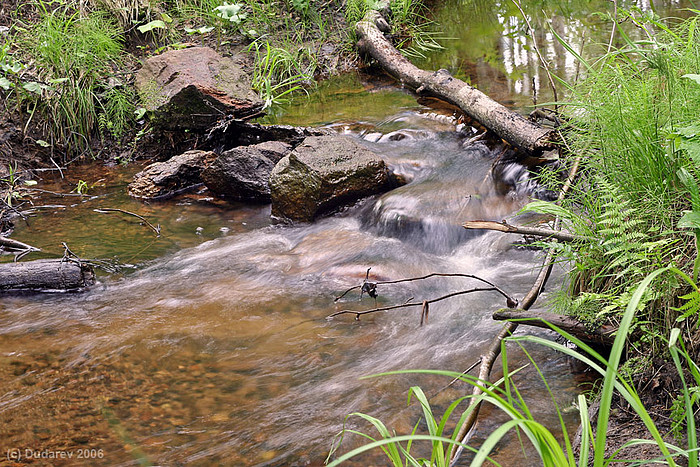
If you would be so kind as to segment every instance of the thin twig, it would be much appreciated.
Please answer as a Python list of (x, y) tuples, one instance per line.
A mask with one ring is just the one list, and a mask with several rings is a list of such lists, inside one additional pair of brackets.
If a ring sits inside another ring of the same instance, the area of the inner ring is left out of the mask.
[(64, 176), (62, 168), (57, 164), (53, 158), (52, 156), (50, 159), (50, 160), (57, 169), (59, 172), (62, 179), (64, 178)]
[(618, 9), (617, 0), (611, 0), (613, 4), (614, 8), (614, 12), (612, 29), (610, 38), (607, 51), (607, 54), (610, 54), (612, 47), (616, 30), (618, 14)]
[(419, 302), (409, 302), (402, 304), (375, 308), (368, 310), (341, 310), (326, 317), (328, 319), (345, 314), (355, 314), (357, 320), (362, 315), (377, 312), (409, 307), (420, 306), (424, 306), (427, 304), (435, 303), (446, 299), (475, 292), (496, 291), (508, 298), (498, 287), (490, 287), (486, 288), (477, 288), (449, 293), (431, 300), (427, 300)]
[(86, 196), (84, 194), (74, 193), (63, 193), (47, 190), (36, 188), (24, 188), (24, 190), (31, 192), (35, 192), (48, 194), (59, 197), (82, 197)]
[(41, 251), (40, 249), (32, 246), (28, 244), (12, 239), (6, 237), (0, 236), (0, 247), (8, 248), (9, 249), (21, 251), (28, 250)]
[(101, 213), (114, 212), (118, 212), (136, 217), (143, 221), (146, 225), (154, 231), (159, 238), (160, 236), (161, 229), (160, 225), (154, 226), (147, 220), (143, 217), (135, 213), (120, 209), (116, 208), (98, 208), (93, 211)]
[[(513, 304), (508, 307), (516, 307), (517, 300), (513, 298), (499, 287), (491, 282), (478, 276), (470, 274), (452, 273), (431, 273), (424, 276), (394, 280), (373, 282), (373, 284), (378, 285), (396, 284), (400, 283), (424, 280), (433, 277), (452, 277), (469, 278), (477, 280), (491, 286), (495, 290), (505, 297), (509, 303)], [(336, 302), (352, 291), (363, 287), (364, 283), (360, 285), (351, 287), (335, 298), (334, 301)]]

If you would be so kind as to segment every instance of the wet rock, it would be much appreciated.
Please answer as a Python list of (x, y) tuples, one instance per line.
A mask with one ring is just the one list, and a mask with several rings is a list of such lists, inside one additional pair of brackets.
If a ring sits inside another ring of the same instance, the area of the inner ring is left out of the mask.
[(396, 186), (396, 180), (380, 157), (351, 138), (336, 135), (308, 137), (291, 153), (283, 158), (275, 167), (270, 177), (270, 183), (273, 217), (285, 220), (309, 222), (321, 214), (342, 206), (352, 203), (359, 198), (386, 191)]
[(202, 172), (202, 178), (205, 184), (213, 193), (226, 198), (238, 200), (249, 200), (263, 202), (270, 202), (270, 195), (269, 178), (274, 166), (293, 149), (292, 145), (279, 141), (270, 141), (255, 145), (239, 147), (226, 151)]
[(196, 150), (186, 152), (180, 155), (173, 157), (167, 161), (151, 164), (142, 171), (135, 175), (134, 180), (128, 187), (128, 192), (130, 196), (143, 199), (162, 199), (170, 197), (202, 184), (201, 172), (218, 157), (213, 152)]
[(319, 128), (299, 127), (287, 125), (262, 125), (229, 118), (218, 123), (210, 130), (203, 144), (204, 148), (220, 153), (235, 147), (251, 145), (269, 141), (281, 141), (296, 146), (309, 136), (319, 136), (336, 134), (331, 130)]
[(135, 85), (147, 109), (155, 112), (156, 123), (163, 128), (173, 130), (181, 129), (206, 130), (224, 115), (232, 115), (236, 118), (241, 118), (257, 113), (262, 109), (263, 103), (250, 86), (250, 78), (236, 61), (230, 58), (223, 57), (209, 47), (193, 47), (185, 49), (170, 51), (147, 59), (136, 75)]

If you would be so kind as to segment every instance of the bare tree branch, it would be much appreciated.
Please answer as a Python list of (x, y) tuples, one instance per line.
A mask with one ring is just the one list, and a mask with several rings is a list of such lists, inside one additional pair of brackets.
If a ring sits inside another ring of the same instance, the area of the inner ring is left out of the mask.
[(412, 302), (410, 301), (403, 304), (375, 308), (367, 310), (341, 310), (330, 315), (326, 318), (328, 319), (345, 314), (354, 314), (359, 321), (359, 316), (366, 314), (403, 308), (420, 306), (424, 307), (422, 315), (423, 317), (427, 318), (427, 313), (426, 308), (429, 304), (434, 303), (457, 296), (478, 292), (495, 291), (503, 294), (501, 290), (495, 287), (486, 287), (484, 288), (476, 288), (454, 292), (441, 296), (431, 300), (426, 300), (419, 302)]
[(524, 226), (518, 226), (502, 222), (476, 220), (474, 221), (468, 221), (463, 224), (464, 229), (476, 229), (493, 230), (502, 232), (545, 237), (550, 238), (554, 238), (560, 241), (566, 242), (583, 241), (589, 241), (593, 238), (576, 235), (565, 232), (550, 229)]
[(521, 324), (533, 326), (548, 329), (553, 325), (587, 342), (611, 347), (615, 339), (614, 334), (618, 329), (608, 325), (599, 327), (595, 329), (591, 329), (584, 323), (570, 316), (561, 315), (553, 313), (537, 311), (536, 312), (519, 309), (501, 309), (493, 313), (493, 320), (503, 320), (516, 321)]
[[(517, 300), (512, 297), (496, 285), (489, 281), (478, 276), (470, 274), (452, 273), (431, 273), (424, 276), (386, 281), (377, 281), (372, 283), (375, 287), (379, 285), (395, 284), (423, 280), (435, 277), (451, 277), (468, 278), (476, 280), (489, 285), (507, 299), (507, 307), (517, 307)], [(357, 289), (362, 289), (365, 285), (369, 276), (369, 272), (370, 268), (363, 284), (349, 288), (333, 300), (337, 302), (350, 292)]]

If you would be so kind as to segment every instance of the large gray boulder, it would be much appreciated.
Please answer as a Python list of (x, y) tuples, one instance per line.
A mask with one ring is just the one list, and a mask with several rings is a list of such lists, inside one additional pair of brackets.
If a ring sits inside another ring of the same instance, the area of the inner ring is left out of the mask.
[(271, 198), (269, 183), (270, 174), (277, 163), (294, 148), (291, 145), (280, 141), (270, 141), (262, 143), (230, 149), (222, 154), (202, 172), (202, 180), (210, 191), (222, 197), (237, 200), (245, 200), (261, 202), (269, 202)]
[(386, 191), (396, 186), (396, 181), (381, 158), (377, 155), (351, 138), (338, 135), (308, 137), (288, 155), (281, 159), (271, 173), (270, 184), (272, 203), (272, 216), (283, 220), (309, 222), (321, 214), (354, 202), (363, 197)]
[(128, 187), (128, 192), (131, 196), (142, 199), (164, 199), (193, 188), (202, 184), (202, 171), (216, 159), (217, 155), (210, 151), (193, 150), (173, 157), (167, 161), (154, 163), (148, 166), (142, 171), (136, 174), (133, 181)]
[(202, 131), (209, 128), (224, 115), (232, 115), (236, 118), (242, 118), (259, 112), (264, 105), (250, 85), (250, 78), (242, 69), (241, 65), (232, 59), (223, 57), (209, 47), (192, 47), (187, 49), (169, 51), (147, 59), (136, 75), (135, 85), (147, 110), (155, 112), (155, 122), (165, 129), (174, 130), (188, 129)]

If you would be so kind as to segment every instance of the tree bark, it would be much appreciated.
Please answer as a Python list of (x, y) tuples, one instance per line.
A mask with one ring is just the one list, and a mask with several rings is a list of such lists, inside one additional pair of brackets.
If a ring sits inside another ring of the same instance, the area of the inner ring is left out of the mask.
[(550, 329), (549, 323), (578, 338), (585, 342), (611, 347), (615, 341), (614, 332), (617, 330), (611, 326), (602, 326), (593, 330), (589, 329), (586, 325), (573, 317), (544, 312), (530, 311), (519, 309), (502, 309), (493, 313), (493, 320), (515, 320), (520, 324)]
[(0, 236), (0, 248), (16, 251), (29, 251), (27, 250), (36, 251), (41, 251), (41, 250), (25, 243), (12, 239), (6, 237)]
[(418, 93), (426, 93), (443, 99), (457, 106), (470, 117), (476, 120), (513, 146), (530, 155), (536, 155), (547, 149), (552, 149), (555, 138), (554, 132), (528, 120), (519, 114), (494, 101), (480, 91), (452, 76), (445, 69), (434, 72), (422, 70), (410, 63), (385, 37), (380, 28), (386, 30), (386, 22), (379, 12), (372, 10), (365, 15), (363, 20), (357, 23), (356, 30), (360, 39), (358, 43), (359, 50), (372, 56), (386, 71), (404, 84)]
[(549, 229), (524, 226), (515, 226), (505, 222), (483, 221), (477, 220), (475, 221), (468, 221), (463, 224), (464, 229), (478, 229), (493, 230), (508, 233), (516, 233), (518, 234), (553, 238), (564, 242), (583, 241), (592, 240), (588, 237), (575, 235), (566, 232)]
[(89, 264), (75, 261), (55, 260), (38, 260), (34, 261), (0, 264), (0, 291), (30, 290), (35, 291), (65, 291), (81, 289), (95, 283), (95, 277), (93, 269)]

